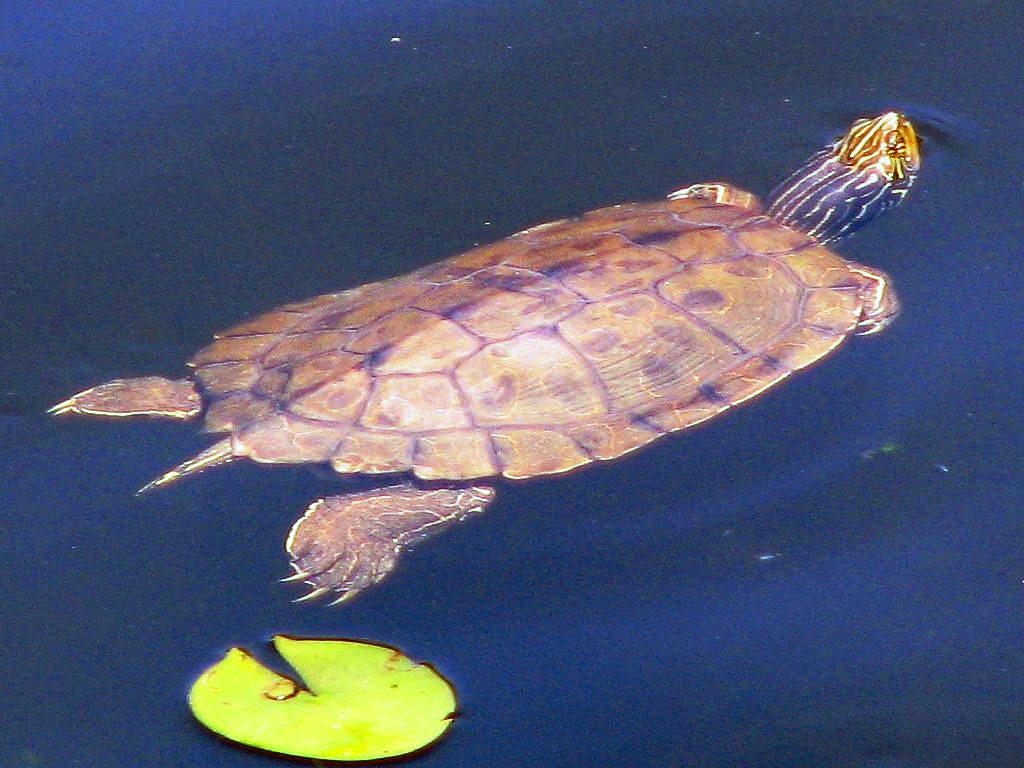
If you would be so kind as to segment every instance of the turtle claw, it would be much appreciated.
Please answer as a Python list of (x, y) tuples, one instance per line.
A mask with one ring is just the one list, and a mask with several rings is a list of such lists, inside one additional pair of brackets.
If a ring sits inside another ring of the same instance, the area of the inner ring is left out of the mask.
[(311, 572), (306, 571), (298, 571), (289, 576), (278, 579), (278, 583), (290, 583), (309, 580), (313, 575)]
[(330, 607), (336, 606), (348, 600), (357, 593), (354, 591), (350, 591), (340, 595), (335, 599), (327, 603), (327, 606)]
[(52, 406), (46, 410), (46, 413), (50, 415), (61, 415), (66, 413), (75, 411), (76, 405), (75, 396), (74, 396)]
[(327, 587), (319, 587), (312, 590), (308, 593), (292, 600), (293, 603), (301, 603), (316, 599), (330, 591)]

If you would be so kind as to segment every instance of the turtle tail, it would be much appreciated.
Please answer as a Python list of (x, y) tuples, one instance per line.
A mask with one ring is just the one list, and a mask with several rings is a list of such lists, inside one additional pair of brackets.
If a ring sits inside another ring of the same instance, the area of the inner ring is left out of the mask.
[(208, 468), (228, 463), (234, 458), (230, 438), (225, 438), (196, 455), (164, 473), (138, 490), (135, 494), (139, 495), (154, 489), (174, 482), (188, 475), (198, 473)]

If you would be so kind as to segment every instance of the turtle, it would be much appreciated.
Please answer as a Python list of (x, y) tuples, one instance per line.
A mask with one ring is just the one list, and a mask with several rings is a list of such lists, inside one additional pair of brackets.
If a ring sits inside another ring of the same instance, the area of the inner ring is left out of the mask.
[(692, 428), (756, 396), (832, 352), (849, 336), (875, 334), (896, 318), (900, 303), (886, 273), (842, 258), (827, 247), (901, 202), (918, 174), (921, 160), (915, 129), (903, 113), (892, 111), (857, 121), (781, 182), (764, 206), (756, 196), (726, 182), (695, 183), (654, 202), (618, 204), (534, 227), (400, 276), (284, 305), (221, 332), (191, 359), (192, 376), (176, 380), (152, 376), (114, 380), (77, 393), (49, 410), (119, 418), (138, 415), (185, 420), (204, 414), (205, 430), (225, 436), (141, 489), (148, 490), (238, 458), (264, 463), (327, 463), (339, 474), (382, 475), (373, 488), (316, 499), (293, 525), (285, 543), (295, 580), (310, 587), (301, 600), (329, 594), (337, 603), (384, 578), (407, 546), (485, 509), (494, 500), (496, 478), (527, 479), (622, 457), (672, 432)]

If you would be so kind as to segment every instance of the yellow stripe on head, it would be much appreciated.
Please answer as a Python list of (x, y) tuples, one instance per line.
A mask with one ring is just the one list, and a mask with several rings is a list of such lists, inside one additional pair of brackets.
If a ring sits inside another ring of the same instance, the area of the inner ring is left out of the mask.
[(839, 161), (845, 164), (862, 168), (874, 165), (892, 182), (898, 182), (915, 173), (920, 166), (920, 153), (916, 135), (912, 125), (903, 115), (897, 112), (887, 112), (877, 117), (857, 120), (845, 137), (840, 140), (837, 149)]

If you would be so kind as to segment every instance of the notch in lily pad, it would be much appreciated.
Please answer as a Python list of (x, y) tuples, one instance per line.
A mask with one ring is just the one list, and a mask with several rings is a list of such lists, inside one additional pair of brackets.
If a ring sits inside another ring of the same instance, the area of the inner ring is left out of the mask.
[(416, 752), (440, 739), (455, 717), (456, 699), (452, 686), (429, 665), (417, 663), (390, 647), (348, 640), (295, 638), (275, 635), (272, 645), (303, 682), (268, 669), (243, 648), (231, 648), (223, 659), (205, 671), (194, 683), (188, 697), (193, 714), (206, 727), (229, 740), (268, 751), (298, 757), (340, 761), (360, 761), (392, 758)]

